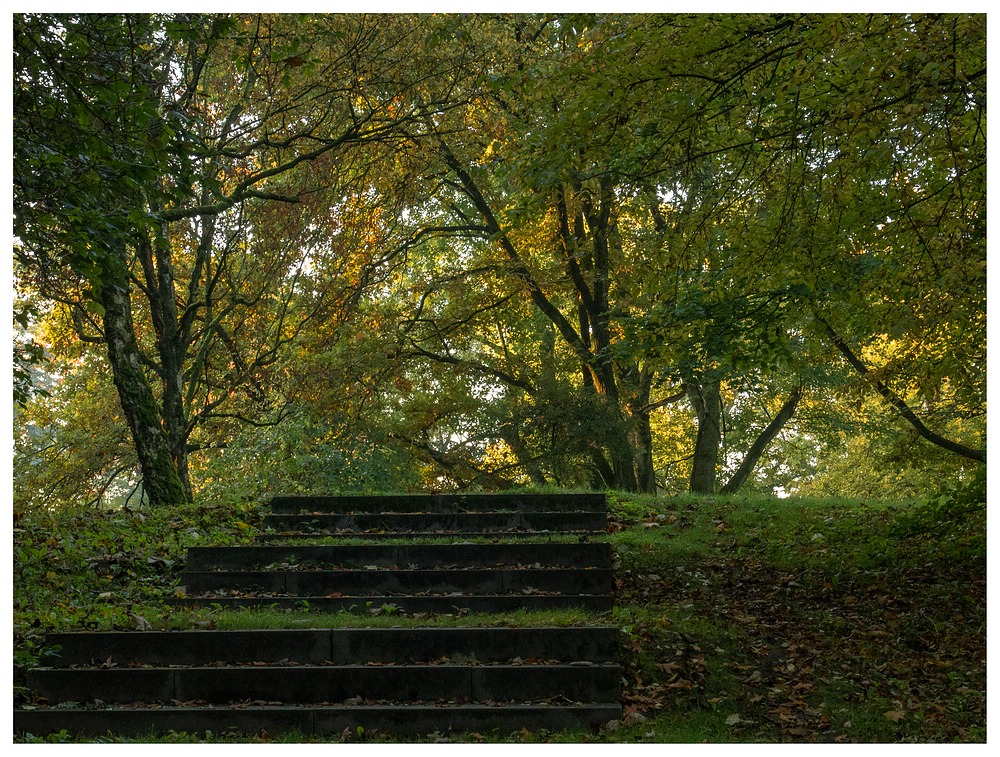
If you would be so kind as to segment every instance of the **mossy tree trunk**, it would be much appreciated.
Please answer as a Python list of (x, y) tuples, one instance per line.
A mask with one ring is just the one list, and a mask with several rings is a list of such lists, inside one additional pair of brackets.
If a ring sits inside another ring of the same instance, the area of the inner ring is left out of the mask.
[(152, 506), (175, 504), (190, 500), (189, 492), (183, 485), (172, 456), (169, 440), (162, 426), (158, 403), (144, 372), (134, 329), (129, 292), (125, 283), (108, 281), (101, 289), (100, 301), (104, 310), (103, 321), (109, 360), (122, 409), (130, 429), (141, 469), (145, 493)]

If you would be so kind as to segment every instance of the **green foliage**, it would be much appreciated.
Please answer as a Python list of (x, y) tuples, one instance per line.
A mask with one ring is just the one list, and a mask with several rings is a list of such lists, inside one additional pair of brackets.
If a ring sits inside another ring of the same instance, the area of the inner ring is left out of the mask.
[(15, 404), (24, 407), (33, 396), (48, 396), (47, 390), (38, 387), (34, 378), (33, 368), (43, 362), (44, 354), (44, 348), (36, 342), (15, 341), (13, 349), (13, 367), (12, 371), (13, 387), (13, 397)]
[(129, 432), (120, 408), (106, 363), (93, 355), (84, 360), (63, 354), (49, 361), (50, 369), (65, 374), (43, 395), (34, 396), (18, 413), (14, 422), (14, 454), (13, 503), (15, 511), (93, 504), (138, 503), (143, 496), (135, 472), (137, 467), (135, 454), (128, 442)]
[(45, 350), (27, 330), (38, 317), (38, 304), (29, 300), (14, 303), (14, 330), (12, 371), (14, 404), (20, 408), (24, 408), (33, 396), (48, 397), (48, 392), (39, 374), (45, 362)]
[(985, 466), (979, 466), (972, 471), (970, 475), (958, 483), (947, 483), (938, 495), (913, 507), (897, 524), (897, 531), (904, 535), (917, 535), (935, 538), (965, 536), (962, 540), (967, 543), (969, 535), (976, 532), (979, 519), (986, 514), (987, 502), (987, 470)]
[[(681, 492), (704, 460), (716, 459), (720, 484), (746, 459), (758, 460), (747, 490), (874, 496), (915, 496), (935, 479), (958, 481), (969, 474), (900, 423), (902, 402), (933, 432), (976, 452), (985, 444), (985, 15), (625, 14), (382, 16), (135, 15), (15, 16), (15, 253), (29, 287), (21, 327), (44, 300), (70, 303), (78, 351), (103, 338), (109, 292), (130, 287), (129, 311), (138, 351), (122, 365), (141, 365), (118, 394), (148, 381), (152, 393), (142, 412), (121, 404), (133, 427), (162, 425), (180, 477), (213, 495), (250, 499), (276, 487), (345, 490), (429, 486), (500, 488), (522, 482)], [(716, 454), (690, 455), (699, 429), (688, 391), (721, 380), (724, 403)], [(37, 448), (21, 447), (18, 467), (52, 466), (50, 479), (27, 487), (34, 499), (53, 481), (100, 483), (106, 472), (85, 455), (55, 464)], [(15, 399), (25, 403), (45, 339), (29, 333), (15, 345)], [(782, 404), (799, 384), (806, 390), (794, 416), (758, 457), (747, 454)], [(91, 422), (85, 405), (54, 404), (51, 423), (78, 429)], [(293, 406), (330, 427), (307, 430)], [(859, 358), (849, 365), (833, 347), (838, 340)], [(109, 422), (97, 434), (102, 441), (122, 430)], [(258, 463), (271, 481), (249, 480)], [(66, 372), (89, 371), (87, 359)]]
[(86, 282), (96, 307), (101, 287), (125, 285), (118, 247), (135, 227), (149, 222), (144, 213), (143, 185), (159, 179), (165, 166), (164, 141), (154, 137), (154, 124), (163, 128), (154, 95), (157, 47), (142, 44), (154, 34), (158, 23), (154, 16), (134, 17), (127, 23), (115, 16), (59, 17), (43, 14), (14, 16), (15, 60), (15, 233), (19, 240), (17, 253), (28, 266), (61, 259)]
[(172, 595), (188, 547), (199, 545), (227, 545), (249, 541), (260, 521), (257, 509), (244, 506), (185, 505), (170, 509), (62, 507), (17, 514), (13, 536), (13, 618), (15, 655), (22, 666), (47, 653), (41, 645), (44, 633), (68, 630), (123, 630), (134, 626), (130, 613), (143, 614), (148, 606), (156, 606), (163, 597)]
[(275, 494), (327, 494), (406, 491), (419, 487), (420, 481), (408, 457), (386, 445), (377, 445), (371, 437), (366, 438), (325, 423), (318, 423), (301, 414), (278, 425), (260, 428), (248, 427), (239, 432), (226, 448), (205, 462), (197, 474), (199, 496), (208, 501), (234, 504), (261, 501)]

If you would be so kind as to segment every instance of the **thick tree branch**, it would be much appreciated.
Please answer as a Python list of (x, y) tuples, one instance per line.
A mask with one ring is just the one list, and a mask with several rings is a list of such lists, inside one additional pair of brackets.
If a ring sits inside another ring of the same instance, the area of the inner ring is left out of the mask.
[(774, 418), (757, 437), (744, 457), (738, 469), (726, 484), (721, 488), (720, 493), (725, 494), (734, 493), (740, 489), (752, 473), (764, 451), (771, 442), (791, 418), (803, 393), (803, 385), (799, 384)]
[[(593, 356), (580, 336), (558, 308), (548, 299), (532, 275), (515, 247), (499, 224), (490, 206), (475, 181), (443, 140), (439, 138), (439, 142), (445, 163), (453, 170), (460, 181), (464, 192), (473, 202), (484, 221), (490, 234), (499, 244), (513, 265), (513, 271), (524, 283), (534, 304), (548, 317), (584, 365), (593, 370)], [(601, 381), (600, 377), (595, 376), (596, 380)]]
[(682, 389), (674, 394), (648, 404), (634, 411), (635, 414), (647, 413), (651, 411), (674, 403), (683, 399), (688, 395), (686, 389)]
[(505, 384), (523, 389), (530, 394), (534, 394), (536, 390), (533, 384), (526, 379), (522, 379), (479, 362), (431, 352), (413, 344), (411, 350), (407, 354), (426, 358), (441, 363), (453, 365), (498, 379)]
[(945, 438), (927, 428), (906, 403), (906, 402), (882, 382), (872, 376), (870, 369), (855, 354), (843, 338), (823, 319), (817, 315), (817, 319), (825, 329), (833, 343), (860, 375), (870, 380), (878, 393), (902, 415), (924, 439), (938, 446), (971, 460), (986, 464), (986, 450), (972, 448)]

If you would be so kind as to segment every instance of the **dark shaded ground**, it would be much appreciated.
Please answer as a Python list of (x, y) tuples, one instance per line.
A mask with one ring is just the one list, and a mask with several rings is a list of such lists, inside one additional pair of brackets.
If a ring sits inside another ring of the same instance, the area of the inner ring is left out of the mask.
[(935, 556), (915, 539), (894, 559), (859, 570), (836, 560), (803, 570), (778, 569), (759, 556), (722, 557), (639, 575), (625, 571), (618, 580), (618, 604), (664, 609), (663, 622), (642, 627), (627, 643), (629, 662), (625, 700), (627, 711), (649, 716), (674, 708), (716, 708), (725, 713), (734, 741), (834, 742), (878, 741), (921, 742), (980, 742), (986, 739), (986, 564), (982, 556)]

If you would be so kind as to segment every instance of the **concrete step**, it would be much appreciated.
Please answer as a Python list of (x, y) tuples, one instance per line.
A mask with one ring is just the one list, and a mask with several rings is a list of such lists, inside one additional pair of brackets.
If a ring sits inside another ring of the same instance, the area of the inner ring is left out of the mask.
[(601, 702), (617, 700), (621, 673), (617, 664), (499, 664), (485, 665), (444, 663), (419, 665), (261, 665), (194, 667), (56, 668), (30, 670), (27, 677), (29, 687), (51, 702), (166, 703), (173, 701), (203, 701), (222, 704), (259, 700), (301, 704), (317, 703), (342, 704), (357, 697), (378, 702), (405, 701), (468, 703), (546, 700), (561, 696), (573, 701)]
[(543, 568), (467, 568), (418, 570), (402, 569), (371, 569), (256, 571), (184, 571), (179, 578), (189, 594), (201, 594), (222, 589), (302, 596), (321, 596), (350, 594), (354, 596), (370, 595), (475, 593), (490, 594), (518, 593), (527, 590), (565, 594), (600, 594), (614, 591), (611, 569)]
[(42, 736), (63, 730), (83, 736), (98, 737), (112, 733), (127, 736), (136, 736), (173, 731), (194, 734), (210, 731), (217, 735), (229, 733), (258, 735), (294, 732), (309, 736), (338, 736), (347, 732), (352, 738), (379, 733), (413, 737), (464, 731), (512, 733), (525, 728), (529, 730), (576, 728), (595, 729), (622, 716), (621, 704), (615, 703), (571, 704), (560, 698), (549, 703), (492, 705), (484, 704), (452, 705), (407, 703), (391, 705), (296, 706), (292, 705), (185, 706), (131, 707), (110, 706), (97, 709), (56, 709), (14, 710), (14, 733)]
[(610, 626), (565, 627), (539, 626), (521, 628), (488, 626), (484, 627), (351, 628), (160, 631), (140, 632), (82, 632), (54, 633), (46, 636), (48, 667), (173, 665), (246, 664), (254, 662), (275, 663), (290, 659), (305, 664), (350, 664), (358, 661), (407, 664), (430, 663), (443, 657), (487, 663), (508, 662), (516, 658), (553, 660), (559, 662), (587, 660), (597, 663), (617, 662), (619, 655), (618, 629)]
[(540, 543), (560, 543), (554, 540), (587, 542), (606, 535), (606, 530), (590, 530), (533, 531), (527, 530), (493, 531), (451, 531), (389, 532), (381, 530), (363, 531), (279, 531), (270, 530), (260, 532), (256, 538), (259, 543), (275, 545), (305, 543), (315, 544), (320, 541), (358, 541), (376, 543), (398, 540), (419, 540), (425, 543), (432, 541), (440, 543), (468, 542), (497, 544)]
[(606, 627), (318, 629), (221, 631), (65, 633), (47, 636), (48, 666), (27, 671), (27, 683), (41, 698), (36, 706), (14, 711), (14, 733), (43, 736), (63, 729), (78, 736), (131, 735), (165, 731), (258, 733), (297, 730), (305, 734), (338, 734), (344, 730), (384, 731), (400, 735), (467, 730), (593, 727), (621, 718), (617, 628)]
[(495, 534), (514, 533), (603, 533), (606, 529), (606, 513), (591, 511), (566, 511), (562, 512), (521, 512), (361, 513), (331, 514), (323, 513), (271, 514), (264, 517), (264, 528), (276, 531), (300, 531), (346, 535), (355, 533), (382, 534), (390, 536), (426, 534), (475, 533)]
[[(612, 607), (611, 545), (599, 542), (501, 543), (480, 544), (464, 542), (325, 545), (295, 544), (192, 548), (188, 554), (187, 569), (181, 578), (184, 595), (169, 601), (173, 605), (236, 608), (269, 607), (355, 613), (427, 613), (504, 612), (522, 609), (541, 610), (579, 608), (604, 612)], [(379, 536), (399, 537), (403, 528), (439, 532), (441, 528), (498, 527), (531, 519), (551, 519), (540, 525), (557, 526), (581, 515), (573, 497), (555, 497), (563, 512), (461, 512), (457, 509), (479, 503), (495, 507), (509, 502), (491, 495), (468, 497), (321, 497), (277, 498), (275, 509), (301, 511), (305, 514), (269, 516), (269, 523), (287, 529), (303, 527), (298, 536), (340, 532), (354, 536), (372, 525)], [(321, 507), (344, 510), (392, 503), (401, 510), (447, 505), (448, 512), (376, 513), (317, 515), (311, 511)], [(581, 513), (590, 520), (588, 528), (604, 529), (604, 513), (596, 511)], [(553, 501), (552, 496), (525, 499), (539, 509)], [(605, 507), (603, 495), (584, 498), (594, 508)], [(307, 529), (311, 525), (322, 529), (314, 533)]]
[(437, 544), (369, 544), (345, 546), (287, 545), (266, 545), (223, 547), (192, 547), (187, 550), (186, 567), (189, 571), (259, 569), (271, 566), (294, 566), (305, 569), (363, 568), (367, 566), (382, 568), (436, 568), (457, 566), (470, 567), (547, 567), (570, 568), (604, 567), (611, 566), (612, 556), (610, 544), (597, 542), (581, 543), (503, 543), (487, 544), (465, 543)]
[(286, 610), (307, 610), (323, 613), (347, 612), (356, 614), (387, 615), (421, 615), (425, 614), (460, 615), (471, 613), (501, 613), (522, 611), (549, 611), (565, 609), (577, 609), (600, 613), (613, 609), (613, 597), (609, 594), (598, 595), (539, 593), (526, 590), (519, 594), (497, 594), (491, 595), (454, 593), (434, 595), (392, 595), (298, 596), (255, 594), (235, 596), (225, 593), (182, 596), (164, 599), (166, 604), (176, 607), (217, 607), (226, 611), (261, 607)]
[(597, 493), (569, 494), (530, 494), (508, 493), (507, 494), (371, 495), (311, 496), (276, 496), (271, 501), (271, 512), (276, 514), (321, 513), (467, 513), (512, 512), (536, 513), (541, 512), (582, 511), (596, 512), (606, 515), (607, 507), (606, 495)]

